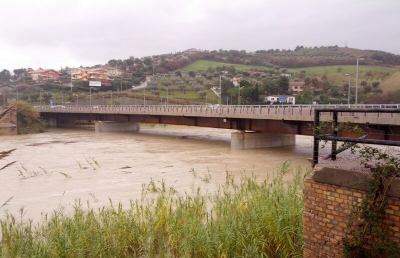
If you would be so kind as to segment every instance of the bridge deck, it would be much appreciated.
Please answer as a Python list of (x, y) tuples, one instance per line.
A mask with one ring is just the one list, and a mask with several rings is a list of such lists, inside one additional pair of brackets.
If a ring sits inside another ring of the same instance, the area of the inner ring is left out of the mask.
[[(321, 109), (344, 108), (355, 109), (355, 113), (339, 113), (339, 122), (346, 122), (360, 124), (375, 124), (400, 125), (400, 103), (392, 105), (288, 105), (240, 106), (220, 105), (222, 106), (212, 105), (149, 105), (145, 106), (141, 105), (95, 106), (35, 106), (36, 110), (41, 113), (78, 114), (110, 114), (133, 115), (166, 116), (200, 117), (236, 119), (275, 120), (311, 122), (314, 120), (314, 111), (316, 108)], [(372, 113), (364, 112), (361, 110), (370, 110), (373, 109), (398, 109), (399, 113)], [(332, 113), (325, 113), (321, 115), (321, 121), (326, 121), (331, 120)]]

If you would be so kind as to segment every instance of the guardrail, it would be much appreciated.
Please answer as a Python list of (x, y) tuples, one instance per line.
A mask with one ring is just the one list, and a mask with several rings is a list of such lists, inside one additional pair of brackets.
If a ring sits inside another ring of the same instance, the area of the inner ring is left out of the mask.
[[(339, 119), (339, 113), (348, 113), (361, 112), (367, 114), (375, 113), (378, 114), (388, 114), (392, 115), (395, 114), (400, 115), (400, 110), (397, 106), (396, 108), (376, 108), (364, 109), (356, 108), (352, 109), (348, 108), (318, 108), (314, 109), (314, 129), (313, 152), (313, 166), (319, 163), (319, 144), (321, 140), (331, 141), (331, 152), (330, 156), (332, 160), (336, 160), (336, 156), (338, 153), (337, 146), (337, 142), (344, 142), (354, 144), (358, 143), (367, 144), (383, 145), (392, 146), (396, 146), (400, 147), (400, 140), (388, 140), (389, 132), (384, 129), (384, 139), (371, 139), (367, 138), (368, 134), (366, 134), (361, 137), (349, 137), (339, 136), (339, 129), (338, 125)], [(330, 119), (332, 124), (331, 133), (326, 134), (322, 134), (320, 126), (321, 119), (321, 115), (325, 113), (333, 114)]]

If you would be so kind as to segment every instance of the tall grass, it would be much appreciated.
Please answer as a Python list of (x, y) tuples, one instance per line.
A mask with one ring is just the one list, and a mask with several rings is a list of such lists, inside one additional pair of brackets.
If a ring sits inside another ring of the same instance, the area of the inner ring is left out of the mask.
[(297, 173), (289, 183), (283, 181), (284, 170), (272, 178), (260, 183), (253, 177), (243, 178), (236, 180), (227, 173), (226, 182), (217, 191), (207, 195), (201, 188), (193, 194), (180, 195), (163, 183), (152, 182), (144, 188), (142, 200), (133, 202), (127, 207), (110, 203), (109, 207), (94, 210), (77, 203), (72, 214), (68, 215), (58, 212), (45, 216), (40, 223), (35, 224), (30, 221), (25, 222), (10, 215), (1, 220), (1, 229), (0, 256), (5, 257), (301, 257), (303, 244), (302, 231), (302, 216), (303, 204), (302, 189), (303, 173)]

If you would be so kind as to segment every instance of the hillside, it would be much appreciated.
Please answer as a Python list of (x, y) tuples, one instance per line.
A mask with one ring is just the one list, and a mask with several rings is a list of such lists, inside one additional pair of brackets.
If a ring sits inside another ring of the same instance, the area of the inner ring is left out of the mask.
[(400, 68), (399, 71), (397, 71), (388, 76), (381, 84), (381, 89), (382, 87), (383, 92), (387, 92), (396, 91), (400, 90)]
[(271, 68), (264, 66), (251, 65), (239, 64), (227, 63), (214, 61), (204, 60), (198, 60), (182, 68), (182, 70), (187, 71), (194, 71), (196, 72), (205, 71), (209, 69), (213, 69), (225, 67), (233, 67), (238, 71), (260, 70), (264, 70), (271, 69)]
[(259, 50), (254, 52), (250, 52), (234, 50), (200, 51), (202, 54), (200, 58), (210, 60), (222, 62), (241, 64), (288, 67), (302, 67), (328, 65), (350, 65), (355, 64), (357, 58), (363, 58), (360, 62), (361, 64), (370, 65), (390, 66), (395, 65), (400, 65), (400, 55), (374, 50), (364, 50), (352, 48), (334, 46), (312, 47), (297, 46), (294, 50), (288, 49), (281, 49)]

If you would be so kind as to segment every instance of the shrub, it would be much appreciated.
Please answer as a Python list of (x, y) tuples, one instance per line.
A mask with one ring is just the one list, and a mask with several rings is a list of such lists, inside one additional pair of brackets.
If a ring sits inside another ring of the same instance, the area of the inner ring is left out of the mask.
[(301, 257), (303, 242), (302, 219), (303, 204), (302, 189), (302, 173), (298, 173), (292, 182), (285, 184), (283, 180), (284, 170), (271, 180), (258, 183), (255, 178), (242, 178), (238, 183), (228, 174), (226, 178), (226, 183), (220, 186), (219, 190), (212, 194), (207, 194), (200, 189), (194, 194), (179, 195), (173, 188), (169, 188), (162, 182), (158, 184), (151, 182), (144, 188), (142, 202), (132, 202), (125, 210), (121, 204), (95, 210), (82, 208), (78, 203), (71, 215), (55, 212), (51, 215), (45, 216), (39, 224), (35, 225), (31, 222), (22, 222), (10, 215), (0, 221), (2, 238), (0, 245), (0, 256), (9, 257)]

